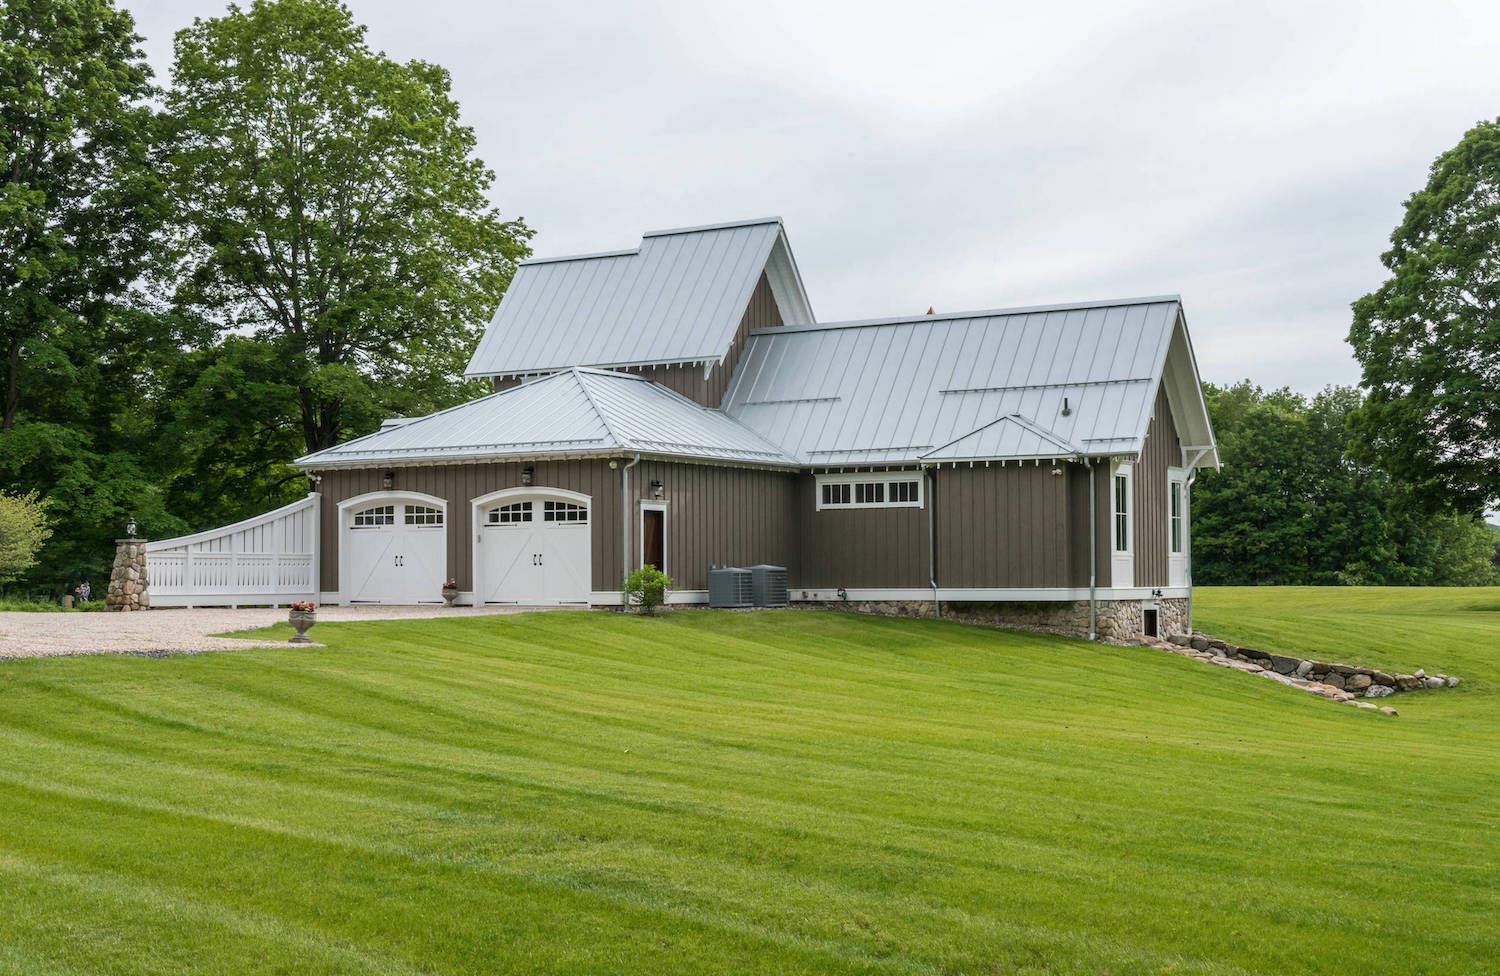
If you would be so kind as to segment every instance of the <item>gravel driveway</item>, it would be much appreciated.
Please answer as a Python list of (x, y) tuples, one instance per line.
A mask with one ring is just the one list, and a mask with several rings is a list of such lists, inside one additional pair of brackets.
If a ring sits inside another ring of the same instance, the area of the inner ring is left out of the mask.
[[(283, 646), (285, 641), (257, 641), (210, 636), (216, 634), (262, 627), (287, 620), (287, 609), (176, 608), (131, 612), (48, 613), (0, 612), (0, 659), (8, 659), (104, 653), (191, 653), (263, 646)], [(318, 608), (319, 622), (488, 615), (520, 612), (534, 608), (498, 607), (445, 607), (435, 606), (331, 606)]]

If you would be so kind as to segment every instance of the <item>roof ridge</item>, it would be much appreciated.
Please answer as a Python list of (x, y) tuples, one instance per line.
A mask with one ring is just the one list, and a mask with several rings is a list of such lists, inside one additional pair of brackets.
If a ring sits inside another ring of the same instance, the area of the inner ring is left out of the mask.
[(750, 218), (698, 225), (649, 231), (642, 234), (643, 240), (647, 238), (730, 229), (741, 227), (783, 223), (781, 216), (769, 216), (758, 218)]
[(773, 335), (849, 328), (876, 327), (889, 325), (918, 324), (966, 319), (1000, 317), (1047, 312), (1119, 307), (1176, 302), (1181, 304), (1181, 296), (1176, 294), (1117, 299), (973, 310), (948, 313), (922, 314), (907, 316), (799, 324), (752, 330), (750, 336)]
[(1084, 454), (1085, 450), (1056, 432), (1042, 426), (1036, 421), (1017, 412), (1011, 412), (997, 417), (943, 444), (931, 448), (918, 457), (927, 458), (1003, 422), (1015, 423), (1042, 438), (1074, 454)]
[(610, 422), (609, 418), (597, 401), (583, 378), (585, 367), (574, 366), (569, 368), (568, 372), (572, 375), (609, 435), (618, 444), (623, 447), (627, 442)]

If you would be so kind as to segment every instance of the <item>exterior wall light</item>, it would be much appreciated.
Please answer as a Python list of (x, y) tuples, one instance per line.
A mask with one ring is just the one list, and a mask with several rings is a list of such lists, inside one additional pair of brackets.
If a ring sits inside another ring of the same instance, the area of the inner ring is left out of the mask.
[(388, 490), (393, 488), (395, 478), (394, 471), (387, 470), (382, 477), (382, 487)]
[(653, 480), (650, 484), (653, 499), (662, 499), (664, 496), (664, 486), (662, 480)]
[(138, 526), (133, 516), (128, 518), (125, 528), (126, 532), (128, 538), (136, 538)]
[(534, 469), (532, 465), (527, 465), (522, 469), (521, 476), (521, 484), (524, 486), (529, 486), (533, 484)]

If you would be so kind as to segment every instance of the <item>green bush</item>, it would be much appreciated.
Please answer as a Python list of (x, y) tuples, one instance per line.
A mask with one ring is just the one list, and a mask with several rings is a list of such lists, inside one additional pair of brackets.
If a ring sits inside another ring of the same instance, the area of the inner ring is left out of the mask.
[(44, 506), (35, 491), (24, 494), (7, 494), (0, 491), (0, 582), (8, 582), (16, 579), (37, 563), (37, 554), (52, 533), (48, 526)]
[(653, 615), (657, 607), (661, 606), (664, 601), (666, 592), (672, 585), (672, 580), (660, 570), (653, 566), (648, 565), (634, 571), (627, 576), (623, 585), (627, 606), (634, 607), (646, 615)]

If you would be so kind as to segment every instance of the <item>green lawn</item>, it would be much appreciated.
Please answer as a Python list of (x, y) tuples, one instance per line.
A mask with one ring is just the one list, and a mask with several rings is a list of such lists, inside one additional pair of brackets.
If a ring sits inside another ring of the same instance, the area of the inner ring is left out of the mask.
[(1266, 681), (1153, 650), (1110, 647), (937, 623), (810, 612), (674, 613), (652, 620), (598, 612), (317, 626), (328, 649), (274, 649), (173, 658), (101, 657), (0, 662), (0, 973), (1431, 973), (1494, 973), (1500, 965), (1500, 621), (1495, 591), (1201, 591), (1199, 626), (1248, 643), (1459, 673), (1462, 688), (1396, 697), (1397, 719), (1324, 701)]

